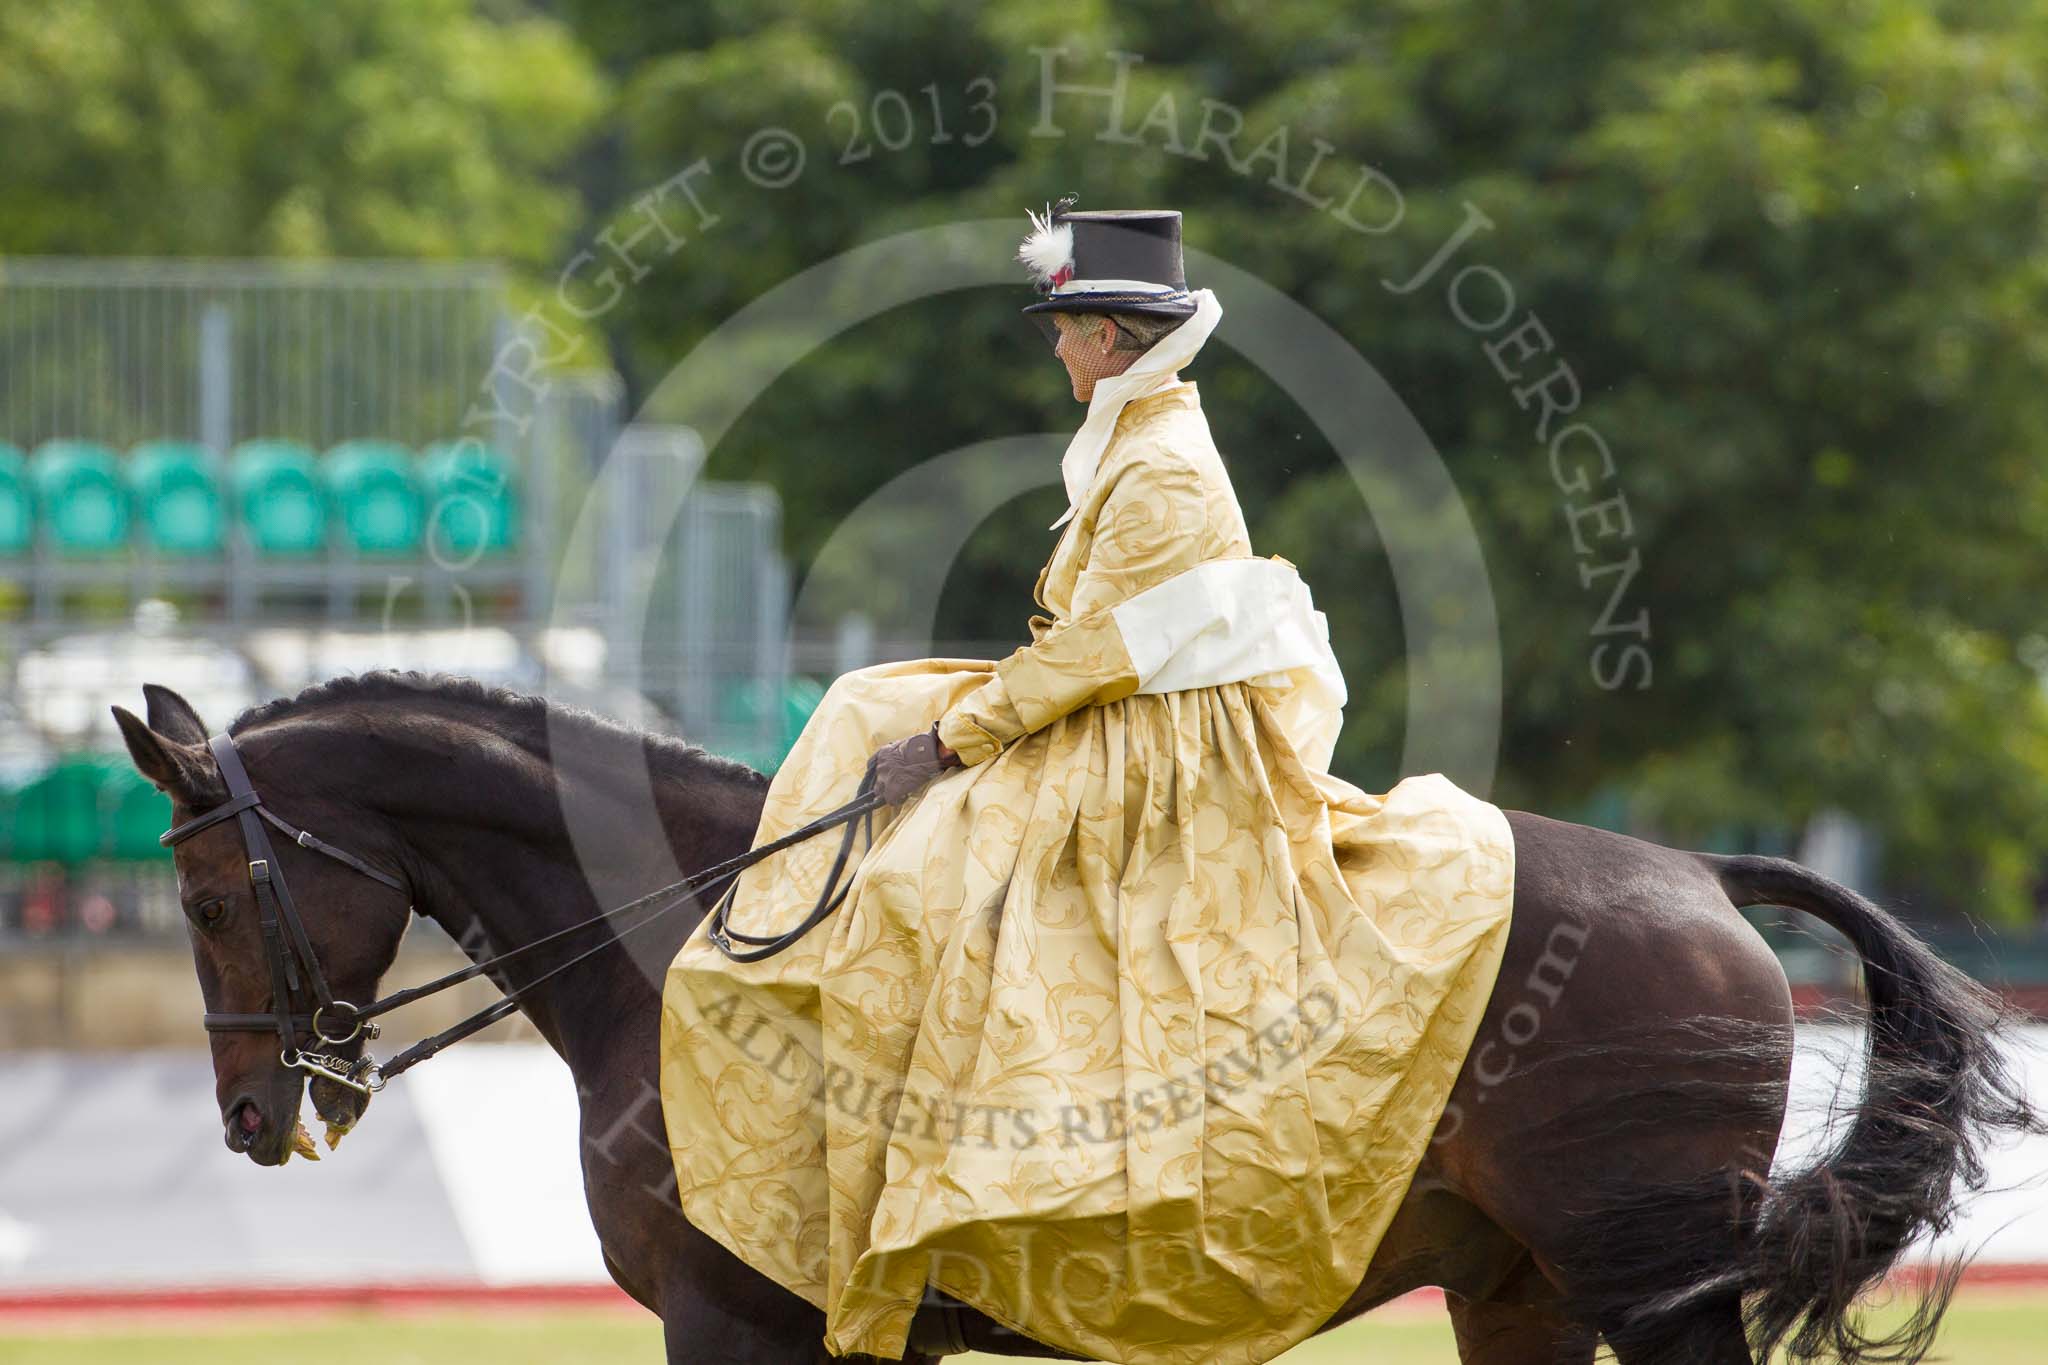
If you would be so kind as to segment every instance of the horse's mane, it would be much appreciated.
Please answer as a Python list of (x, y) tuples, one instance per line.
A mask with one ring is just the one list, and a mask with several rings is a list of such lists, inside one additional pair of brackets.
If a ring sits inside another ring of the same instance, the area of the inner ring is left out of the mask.
[(495, 727), (539, 751), (551, 721), (614, 738), (624, 736), (639, 739), (650, 762), (679, 776), (705, 777), (764, 789), (769, 779), (744, 764), (713, 754), (678, 737), (631, 727), (594, 712), (460, 676), (408, 670), (377, 670), (342, 676), (309, 686), (294, 696), (279, 698), (247, 708), (229, 727), (231, 733), (336, 706), (359, 703), (439, 704), (489, 712)]

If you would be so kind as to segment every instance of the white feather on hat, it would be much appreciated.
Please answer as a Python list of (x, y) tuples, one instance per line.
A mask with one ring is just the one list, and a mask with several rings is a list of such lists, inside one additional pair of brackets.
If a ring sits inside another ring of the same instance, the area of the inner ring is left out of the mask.
[(1044, 217), (1027, 209), (1027, 217), (1034, 227), (1018, 247), (1017, 258), (1026, 265), (1041, 286), (1053, 287), (1071, 276), (1074, 251), (1072, 226), (1063, 222), (1054, 223), (1054, 210), (1048, 206)]

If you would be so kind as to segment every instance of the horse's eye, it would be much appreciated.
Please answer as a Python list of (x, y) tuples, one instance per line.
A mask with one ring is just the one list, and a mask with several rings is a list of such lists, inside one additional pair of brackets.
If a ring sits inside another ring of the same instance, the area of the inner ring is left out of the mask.
[(226, 898), (216, 898), (205, 902), (197, 907), (197, 917), (201, 923), (207, 927), (214, 927), (226, 916), (228, 905)]

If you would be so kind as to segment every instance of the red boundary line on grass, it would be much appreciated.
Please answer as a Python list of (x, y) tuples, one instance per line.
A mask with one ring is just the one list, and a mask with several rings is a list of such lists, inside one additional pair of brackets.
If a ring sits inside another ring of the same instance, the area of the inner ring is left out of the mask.
[[(637, 1308), (633, 1301), (613, 1284), (487, 1285), (473, 1282), (410, 1282), (385, 1284), (116, 1289), (96, 1291), (0, 1292), (0, 1318), (89, 1316), (101, 1314), (215, 1314), (272, 1311), (296, 1313), (327, 1311), (406, 1312), (472, 1307), (533, 1308)], [(2048, 1263), (1973, 1263), (1962, 1278), (1965, 1287), (2048, 1287)], [(1442, 1290), (1424, 1287), (1399, 1297), (1393, 1304), (1418, 1308), (1441, 1302)], [(1904, 1270), (1898, 1278), (1908, 1285), (1927, 1279), (1924, 1266)]]
[(608, 1283), (513, 1285), (431, 1281), (379, 1284), (110, 1289), (91, 1291), (0, 1292), (0, 1317), (90, 1315), (105, 1313), (218, 1313), (276, 1311), (399, 1311), (472, 1307), (631, 1307), (638, 1307), (622, 1290)]

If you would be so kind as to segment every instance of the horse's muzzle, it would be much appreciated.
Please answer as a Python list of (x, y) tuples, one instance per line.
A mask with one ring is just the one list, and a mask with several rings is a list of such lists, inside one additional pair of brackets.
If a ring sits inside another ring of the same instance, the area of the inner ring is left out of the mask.
[(267, 1111), (253, 1095), (243, 1094), (223, 1110), (223, 1135), (225, 1144), (231, 1152), (247, 1155), (255, 1163), (262, 1166), (274, 1166), (282, 1163), (290, 1136), (290, 1125), (296, 1117), (288, 1114), (282, 1119)]

